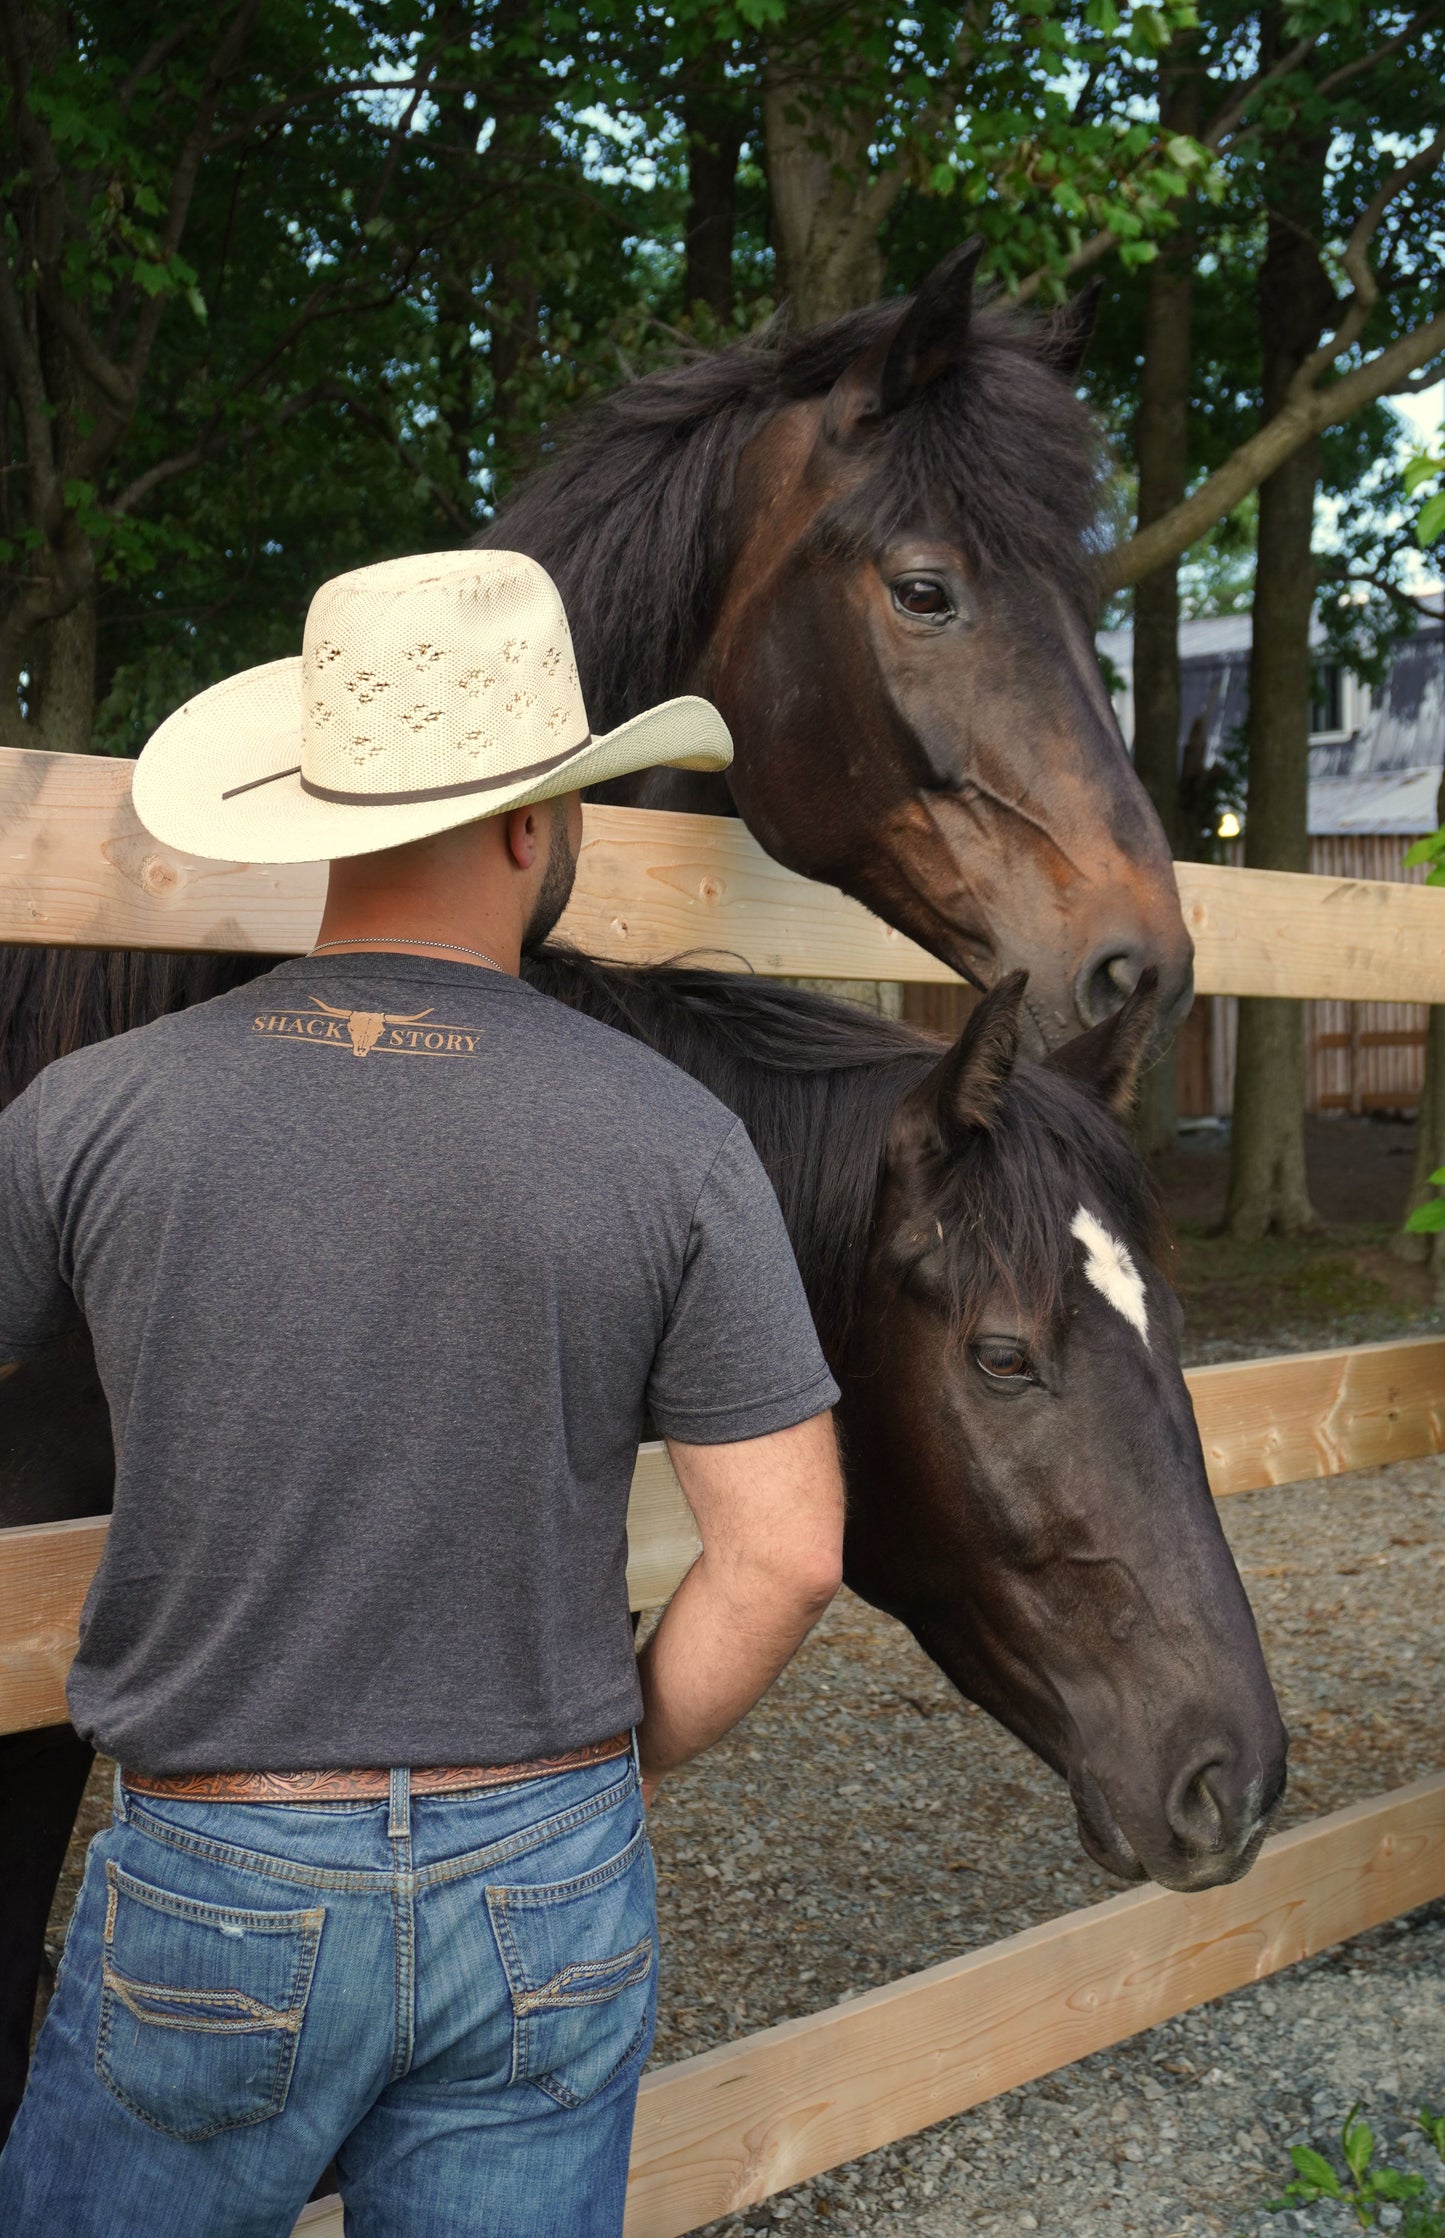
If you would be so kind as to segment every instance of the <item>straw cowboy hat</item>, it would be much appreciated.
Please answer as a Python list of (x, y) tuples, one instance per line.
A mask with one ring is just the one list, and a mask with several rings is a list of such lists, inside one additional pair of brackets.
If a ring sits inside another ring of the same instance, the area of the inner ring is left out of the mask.
[(301, 656), (250, 669), (196, 695), (161, 724), (140, 755), (132, 791), (137, 815), (156, 838), (193, 855), (278, 863), (330, 859), (376, 851), (658, 764), (720, 772), (733, 758), (729, 732), (715, 708), (698, 697), (673, 698), (597, 738), (590, 733), (562, 600), (546, 571), (524, 555), (487, 549), (402, 558), (342, 575), (322, 585), (310, 604)]

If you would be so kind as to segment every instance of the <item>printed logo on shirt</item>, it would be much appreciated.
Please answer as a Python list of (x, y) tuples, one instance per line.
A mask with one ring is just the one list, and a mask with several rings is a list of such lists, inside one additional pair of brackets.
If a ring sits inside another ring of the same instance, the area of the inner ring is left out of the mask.
[(474, 1057), (480, 1052), (481, 1028), (447, 1025), (434, 1021), (432, 1009), (414, 1014), (397, 1014), (335, 1007), (314, 996), (309, 1010), (270, 1010), (254, 1016), (251, 1031), (258, 1035), (349, 1050), (354, 1058), (364, 1058), (375, 1052), (437, 1057)]

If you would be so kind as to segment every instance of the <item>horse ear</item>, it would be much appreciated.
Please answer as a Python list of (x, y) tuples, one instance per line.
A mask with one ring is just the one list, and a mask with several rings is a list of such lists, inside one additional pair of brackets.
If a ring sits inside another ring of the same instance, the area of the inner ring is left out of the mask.
[(1133, 1108), (1140, 1072), (1156, 1026), (1158, 1007), (1158, 970), (1151, 965), (1142, 972), (1136, 985), (1118, 1012), (1058, 1050), (1047, 1060), (1048, 1068), (1076, 1081), (1119, 1117), (1127, 1117)]
[(1063, 374), (1071, 383), (1076, 382), (1094, 334), (1103, 287), (1103, 278), (1097, 275), (1053, 314), (1042, 332), (1042, 354), (1046, 362)]
[(934, 267), (885, 333), (837, 378), (823, 414), (825, 431), (835, 440), (845, 441), (864, 425), (888, 417), (958, 362), (966, 347), (972, 315), (975, 276), (985, 243), (978, 236), (953, 249)]
[(971, 1129), (989, 1129), (995, 1124), (1017, 1053), (1021, 1024), (1019, 1016), (1028, 973), (1017, 970), (998, 983), (975, 1008), (956, 1042), (906, 1101), (907, 1125), (916, 1145), (947, 1143)]

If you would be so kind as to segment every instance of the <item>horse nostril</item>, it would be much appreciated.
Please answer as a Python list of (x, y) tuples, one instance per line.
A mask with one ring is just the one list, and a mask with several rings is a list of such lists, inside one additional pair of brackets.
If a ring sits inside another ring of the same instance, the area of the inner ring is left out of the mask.
[(1081, 1024), (1088, 1028), (1100, 1023), (1117, 1011), (1138, 982), (1146, 960), (1136, 949), (1109, 947), (1092, 955), (1082, 967), (1076, 978), (1074, 989), (1075, 1008)]
[(1227, 1837), (1225, 1813), (1210, 1784), (1210, 1776), (1221, 1768), (1212, 1764), (1203, 1768), (1192, 1781), (1183, 1800), (1183, 1809), (1175, 1815), (1175, 1829), (1194, 1847), (1216, 1852), (1225, 1846)]

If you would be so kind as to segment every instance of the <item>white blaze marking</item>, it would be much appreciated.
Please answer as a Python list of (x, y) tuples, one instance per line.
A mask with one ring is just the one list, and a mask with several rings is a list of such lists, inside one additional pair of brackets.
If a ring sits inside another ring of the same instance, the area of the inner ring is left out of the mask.
[(1149, 1337), (1144, 1283), (1126, 1246), (1106, 1229), (1091, 1212), (1081, 1205), (1071, 1224), (1071, 1234), (1083, 1244), (1086, 1253), (1085, 1278), (1136, 1329), (1148, 1347)]

